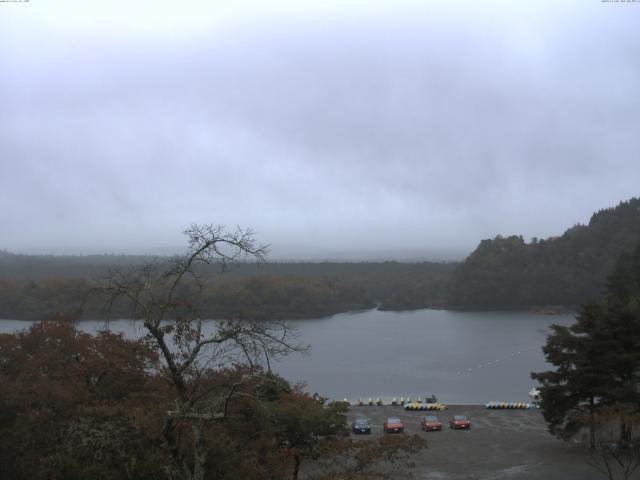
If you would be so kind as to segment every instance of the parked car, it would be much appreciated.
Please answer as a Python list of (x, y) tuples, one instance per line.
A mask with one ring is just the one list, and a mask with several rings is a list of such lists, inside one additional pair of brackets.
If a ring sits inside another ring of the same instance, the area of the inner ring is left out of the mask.
[(351, 429), (352, 427), (352, 432), (356, 434), (371, 434), (371, 428), (369, 422), (365, 419), (356, 419), (353, 423), (352, 421)]
[(400, 433), (404, 432), (404, 425), (402, 421), (397, 417), (389, 417), (385, 423), (383, 424), (383, 428), (384, 432), (389, 433)]
[(463, 415), (454, 415), (449, 421), (450, 428), (455, 429), (470, 429), (471, 424), (467, 417)]
[(435, 415), (428, 415), (424, 416), (420, 423), (422, 430), (427, 431), (438, 431), (442, 430), (442, 424)]

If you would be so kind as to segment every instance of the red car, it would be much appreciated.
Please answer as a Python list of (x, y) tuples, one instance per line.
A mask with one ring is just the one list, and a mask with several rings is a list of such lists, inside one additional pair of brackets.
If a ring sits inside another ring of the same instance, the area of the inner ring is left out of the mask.
[(471, 424), (467, 417), (463, 415), (454, 415), (449, 421), (450, 428), (455, 429), (470, 429)]
[(429, 415), (428, 416), (424, 416), (420, 423), (422, 430), (427, 431), (442, 431), (442, 424), (435, 415)]
[(389, 417), (383, 425), (383, 429), (385, 433), (404, 433), (404, 424), (399, 418), (395, 417)]

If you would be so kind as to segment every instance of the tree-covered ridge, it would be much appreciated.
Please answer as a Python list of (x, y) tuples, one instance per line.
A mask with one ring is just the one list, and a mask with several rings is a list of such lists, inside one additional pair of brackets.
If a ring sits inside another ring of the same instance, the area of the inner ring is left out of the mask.
[[(197, 299), (199, 309), (205, 318), (302, 318), (319, 317), (346, 311), (374, 308), (375, 304), (363, 289), (345, 281), (333, 281), (327, 278), (307, 278), (262, 275), (248, 278), (219, 281), (201, 290), (195, 281), (185, 282), (182, 288), (183, 293)], [(104, 303), (99, 297), (85, 298), (91, 284), (85, 279), (51, 279), (37, 282), (29, 281), (0, 280), (0, 318), (36, 320), (55, 313), (74, 315), (83, 304), (83, 318), (99, 318), (104, 316)], [(126, 316), (130, 307), (124, 302), (118, 302), (112, 306), (112, 316)]]
[(588, 225), (577, 225), (567, 230), (562, 236), (541, 240), (534, 238), (528, 243), (521, 236), (497, 237), (492, 240), (482, 240), (476, 250), (454, 271), (451, 287), (451, 304), (456, 307), (471, 308), (528, 308), (542, 306), (559, 306), (572, 307), (598, 299), (604, 288), (607, 276), (620, 256), (632, 250), (640, 241), (640, 198), (633, 198), (614, 207), (601, 210), (593, 214)]
[[(428, 262), (410, 264), (394, 262), (366, 263), (266, 263), (257, 268), (254, 262), (229, 264), (225, 275), (219, 275), (221, 269), (214, 265), (204, 268), (200, 273), (211, 283), (200, 295), (200, 309), (207, 318), (265, 316), (288, 318), (318, 317), (348, 311), (375, 307), (377, 302), (387, 309), (409, 309), (444, 305), (448, 295), (448, 286), (455, 264)], [(168, 257), (87, 256), (83, 257), (27, 256), (6, 253), (0, 256), (0, 318), (27, 319), (40, 319), (56, 312), (72, 313), (82, 301), (92, 279), (107, 274), (110, 268), (126, 269), (149, 263), (162, 263), (168, 261)], [(91, 301), (85, 305), (85, 318), (99, 318), (103, 315), (101, 302)], [(127, 308), (116, 308), (113, 313), (124, 315)], [(195, 284), (187, 282), (185, 288), (197, 289)]]

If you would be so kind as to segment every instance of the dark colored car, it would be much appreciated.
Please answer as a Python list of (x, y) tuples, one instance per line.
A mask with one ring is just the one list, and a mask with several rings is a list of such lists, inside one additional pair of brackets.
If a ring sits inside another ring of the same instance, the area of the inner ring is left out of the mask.
[(389, 417), (385, 423), (383, 424), (383, 428), (384, 432), (389, 433), (404, 433), (404, 424), (399, 418), (395, 417)]
[(449, 420), (449, 424), (450, 428), (455, 429), (470, 429), (471, 424), (467, 417), (463, 415), (455, 415)]
[(427, 431), (442, 431), (442, 424), (435, 415), (428, 415), (424, 416), (420, 423), (422, 430)]
[(356, 419), (353, 423), (352, 421), (351, 429), (352, 427), (352, 432), (356, 434), (371, 434), (371, 428), (368, 421), (364, 419)]

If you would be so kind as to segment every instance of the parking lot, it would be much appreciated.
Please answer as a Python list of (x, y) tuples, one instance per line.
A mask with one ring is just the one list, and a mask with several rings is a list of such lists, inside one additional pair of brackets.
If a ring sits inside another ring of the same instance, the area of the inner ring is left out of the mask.
[[(406, 411), (400, 406), (352, 406), (349, 416), (350, 421), (358, 417), (368, 419), (372, 428), (372, 436), (383, 435), (382, 425), (388, 416), (398, 416), (404, 421), (406, 434), (420, 434), (428, 440), (428, 449), (415, 456), (414, 479), (489, 479), (493, 480), (510, 479), (577, 480), (604, 479), (603, 475), (587, 464), (586, 452), (579, 447), (556, 439), (547, 432), (546, 425), (539, 410), (488, 410), (481, 406), (450, 406), (448, 410), (436, 412)], [(435, 414), (443, 424), (443, 431), (427, 432), (421, 430), (419, 423), (424, 414)], [(456, 414), (468, 416), (471, 422), (471, 430), (449, 430), (448, 419)]]

